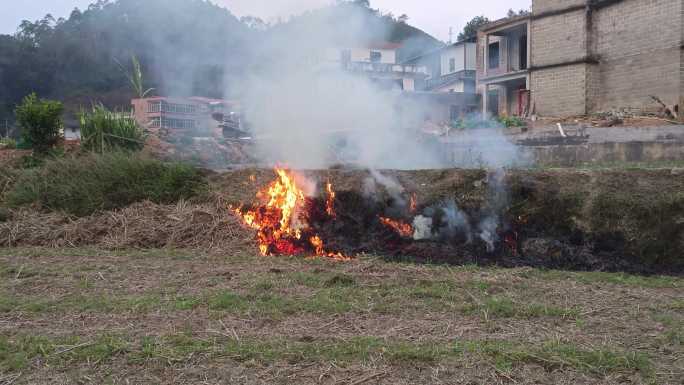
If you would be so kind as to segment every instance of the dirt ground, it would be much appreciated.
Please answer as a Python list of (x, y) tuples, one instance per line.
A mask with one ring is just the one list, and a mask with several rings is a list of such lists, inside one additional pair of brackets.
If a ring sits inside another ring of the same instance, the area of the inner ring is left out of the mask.
[(568, 272), (525, 268), (509, 269), (389, 263), (372, 256), (361, 256), (350, 263), (298, 258), (265, 258), (239, 254), (207, 253), (180, 250), (108, 251), (97, 249), (0, 248), (0, 384), (482, 384), (681, 384), (684, 377), (684, 279), (660, 276), (646, 277), (616, 273)]

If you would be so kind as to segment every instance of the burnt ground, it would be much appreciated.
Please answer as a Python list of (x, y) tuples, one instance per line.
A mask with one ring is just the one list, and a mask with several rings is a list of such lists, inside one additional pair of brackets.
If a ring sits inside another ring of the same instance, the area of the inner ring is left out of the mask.
[[(383, 171), (383, 175), (401, 185), (402, 192), (391, 191), (376, 181), (371, 195), (367, 193), (370, 175), (367, 170), (341, 169), (304, 172), (308, 180), (316, 182), (319, 198), (311, 202), (308, 212), (315, 230), (334, 250), (353, 255), (360, 252), (382, 255), (392, 260), (457, 264), (471, 263), (512, 267), (526, 266), (581, 271), (606, 271), (648, 274), (683, 274), (684, 268), (684, 169), (548, 170), (509, 170), (498, 183), (495, 175), (485, 170), (457, 170)], [(253, 202), (256, 191), (274, 179), (273, 171), (249, 169), (210, 176), (214, 190), (228, 202), (237, 205)], [(410, 224), (417, 215), (429, 216), (433, 222), (434, 238), (418, 242), (397, 235), (379, 223), (378, 216), (386, 216)], [(468, 234), (461, 229), (442, 235), (444, 206), (452, 202), (465, 217)], [(337, 191), (337, 219), (325, 218), (323, 185), (331, 181)], [(496, 241), (492, 248), (479, 238), (480, 224), (491, 215), (497, 218)], [(416, 202), (415, 211), (411, 212), (407, 204), (413, 196)]]
[(455, 267), (388, 262), (368, 255), (346, 263), (318, 259), (254, 257), (240, 253), (204, 253), (178, 250), (116, 251), (81, 249), (0, 248), (0, 384), (69, 384), (92, 383), (123, 384), (536, 384), (680, 384), (684, 374), (684, 280), (680, 278), (609, 273), (467, 266)]

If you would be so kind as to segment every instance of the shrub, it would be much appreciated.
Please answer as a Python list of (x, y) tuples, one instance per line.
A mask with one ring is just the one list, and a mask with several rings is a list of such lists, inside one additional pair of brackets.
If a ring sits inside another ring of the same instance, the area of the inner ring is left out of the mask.
[(145, 137), (144, 131), (130, 114), (109, 111), (102, 104), (93, 106), (91, 112), (81, 111), (79, 117), (81, 133), (81, 145), (83, 149), (100, 153), (119, 150), (138, 151), (142, 149), (144, 145)]
[(16, 117), (21, 130), (22, 139), (32, 147), (37, 153), (42, 154), (47, 153), (53, 146), (57, 144), (60, 138), (60, 131), (63, 126), (62, 115), (64, 108), (61, 102), (41, 99), (38, 99), (34, 92), (24, 98), (22, 102), (16, 109)]
[(16, 149), (17, 145), (17, 143), (14, 139), (10, 138), (0, 138), (0, 149), (4, 148), (7, 149)]
[(514, 127), (521, 127), (525, 126), (525, 122), (521, 118), (514, 116), (509, 116), (503, 115), (498, 118), (499, 122), (507, 128)]
[(121, 153), (112, 153), (104, 155), (93, 154), (77, 158), (58, 159), (48, 162), (41, 168), (24, 171), (7, 195), (7, 203), (13, 207), (28, 205), (35, 205), (43, 209), (64, 211), (75, 216), (85, 216), (99, 210), (110, 210), (124, 207), (136, 202), (147, 200), (163, 204), (173, 203), (181, 199), (190, 198), (205, 188), (205, 181), (197, 170), (188, 165), (169, 163)]

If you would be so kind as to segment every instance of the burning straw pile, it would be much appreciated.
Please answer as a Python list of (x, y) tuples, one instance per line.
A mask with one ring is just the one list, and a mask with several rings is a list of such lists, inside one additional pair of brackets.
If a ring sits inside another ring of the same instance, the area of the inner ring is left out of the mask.
[(12, 220), (5, 223), (0, 223), (0, 247), (33, 246), (65, 247), (94, 246), (111, 249), (132, 248), (177, 248), (231, 251), (240, 252), (254, 247), (253, 235), (241, 226), (237, 217), (227, 214), (226, 205), (219, 199), (211, 203), (193, 204), (182, 201), (175, 205), (161, 205), (148, 202), (137, 203), (121, 210), (98, 213), (85, 218), (73, 219), (63, 214), (53, 213), (39, 213), (28, 210), (20, 210), (12, 213)]

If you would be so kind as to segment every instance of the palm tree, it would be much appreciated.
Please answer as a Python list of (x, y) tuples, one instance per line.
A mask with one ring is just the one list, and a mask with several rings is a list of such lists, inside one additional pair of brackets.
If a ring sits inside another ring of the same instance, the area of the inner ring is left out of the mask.
[(122, 64), (115, 59), (116, 63), (117, 63), (127, 78), (133, 90), (140, 99), (145, 98), (150, 92), (154, 91), (154, 88), (144, 89), (143, 74), (141, 65), (137, 57), (133, 54), (131, 57), (132, 65), (132, 72), (128, 72)]

